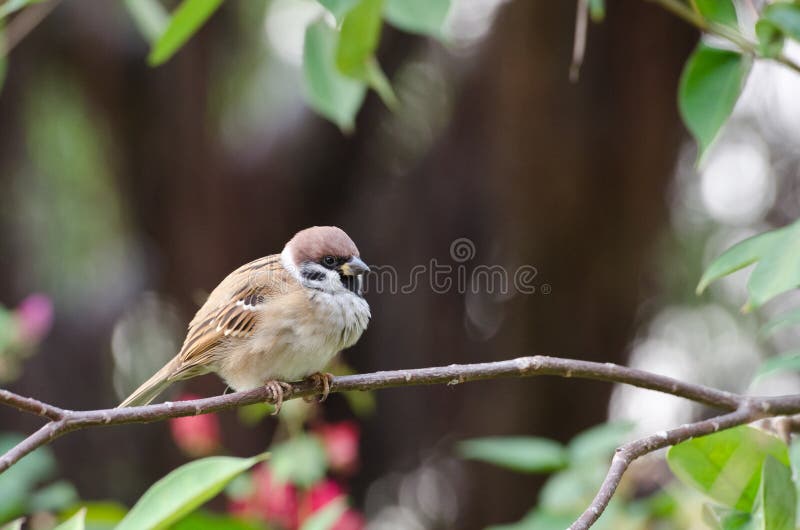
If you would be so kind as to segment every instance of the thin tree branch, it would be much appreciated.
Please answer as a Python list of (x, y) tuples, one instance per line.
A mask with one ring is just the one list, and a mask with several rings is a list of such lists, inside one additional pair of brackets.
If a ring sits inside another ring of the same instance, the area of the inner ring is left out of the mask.
[(50, 0), (50, 1), (29, 7), (25, 9), (12, 20), (6, 31), (5, 42), (0, 42), (0, 58), (7, 56), (16, 45), (23, 39), (54, 10), (60, 0)]
[[(652, 435), (624, 445), (617, 450), (607, 476), (596, 497), (588, 509), (572, 526), (572, 530), (586, 530), (596, 521), (608, 504), (625, 472), (632, 461), (648, 453), (685, 440), (760, 419), (800, 413), (800, 395), (772, 397), (751, 397), (685, 382), (665, 376), (614, 364), (541, 356), (532, 356), (497, 362), (390, 371), (335, 377), (330, 386), (330, 392), (375, 390), (394, 387), (442, 384), (453, 385), (472, 381), (514, 377), (555, 376), (626, 384), (680, 397), (724, 411), (722, 415)], [(32, 451), (69, 432), (97, 426), (155, 422), (171, 418), (211, 413), (261, 402), (275, 403), (276, 397), (267, 386), (258, 389), (207, 398), (134, 407), (83, 411), (71, 411), (0, 389), (0, 402), (28, 413), (51, 420), (0, 458), (0, 474)], [(290, 384), (282, 399), (286, 400), (317, 394), (323, 391), (310, 380)]]
[(667, 431), (663, 431), (628, 443), (618, 448), (615, 453), (608, 472), (597, 494), (590, 505), (583, 513), (576, 522), (570, 526), (568, 530), (587, 530), (597, 521), (607, 507), (630, 464), (635, 460), (649, 453), (690, 439), (751, 422), (763, 417), (765, 413), (759, 408), (744, 405), (742, 408), (730, 413), (689, 424)]
[(61, 419), (66, 411), (59, 408), (42, 402), (35, 399), (21, 396), (0, 388), (0, 403), (5, 404), (26, 412), (53, 420)]

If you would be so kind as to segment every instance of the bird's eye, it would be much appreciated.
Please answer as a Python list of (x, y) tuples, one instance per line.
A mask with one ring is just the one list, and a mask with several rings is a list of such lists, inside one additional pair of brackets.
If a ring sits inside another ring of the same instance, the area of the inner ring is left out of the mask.
[(335, 266), (337, 262), (336, 258), (333, 256), (329, 255), (324, 257), (322, 261), (324, 266), (331, 268)]

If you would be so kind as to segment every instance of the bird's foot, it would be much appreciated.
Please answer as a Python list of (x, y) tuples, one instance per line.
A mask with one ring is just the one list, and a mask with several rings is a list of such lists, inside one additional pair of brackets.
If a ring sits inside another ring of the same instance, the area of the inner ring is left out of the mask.
[[(330, 393), (330, 389), (333, 378), (333, 374), (325, 372), (317, 372), (308, 377), (307, 380), (313, 384), (315, 388), (321, 388), (322, 394), (319, 400), (320, 403), (325, 401)], [(303, 399), (307, 402), (312, 402), (315, 396), (307, 396)]]
[(264, 386), (270, 391), (270, 396), (275, 408), (272, 415), (276, 415), (280, 412), (283, 402), (286, 393), (292, 392), (292, 386), (289, 384), (281, 381), (271, 380), (266, 382)]

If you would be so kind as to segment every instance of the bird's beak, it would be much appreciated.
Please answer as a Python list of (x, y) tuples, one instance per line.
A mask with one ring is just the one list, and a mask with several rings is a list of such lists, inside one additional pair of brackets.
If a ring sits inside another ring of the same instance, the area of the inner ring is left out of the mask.
[(364, 273), (370, 272), (370, 269), (364, 261), (362, 261), (359, 257), (353, 256), (349, 261), (345, 263), (340, 267), (342, 274), (349, 276), (357, 276)]

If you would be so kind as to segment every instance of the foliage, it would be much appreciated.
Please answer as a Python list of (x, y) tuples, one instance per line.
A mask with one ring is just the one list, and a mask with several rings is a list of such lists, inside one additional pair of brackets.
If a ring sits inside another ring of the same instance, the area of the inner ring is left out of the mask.
[(738, 98), (751, 67), (751, 62), (748, 57), (743, 56), (738, 52), (714, 48), (701, 42), (689, 58), (681, 78), (679, 93), (679, 108), (684, 121), (698, 141), (700, 152), (706, 151), (731, 113)]
[(777, 57), (782, 51), (786, 38), (800, 41), (800, 3), (794, 2), (776, 2), (765, 7), (755, 27), (761, 53), (768, 57)]
[[(306, 30), (303, 58), (304, 92), (309, 106), (345, 131), (351, 131), (354, 127), (355, 117), (362, 104), (368, 87), (374, 89), (389, 107), (396, 106), (396, 97), (390, 83), (375, 59), (384, 20), (402, 30), (442, 38), (442, 26), (450, 6), (450, 0), (320, 0), (320, 4), (333, 16), (336, 24), (330, 25), (324, 16), (310, 24)], [(202, 26), (222, 4), (222, 0), (183, 0), (171, 15), (167, 15), (160, 3), (155, 0), (129, 1), (126, 4), (139, 30), (152, 46), (147, 62), (152, 66), (158, 66), (169, 60)]]
[[(790, 225), (762, 233), (744, 240), (731, 247), (709, 264), (696, 287), (699, 295), (713, 282), (744, 268), (756, 264), (747, 283), (748, 299), (741, 310), (748, 312), (760, 307), (776, 297), (800, 287), (800, 225), (800, 221), (796, 221)], [(767, 375), (800, 368), (797, 352), (786, 352), (782, 355), (769, 359), (760, 367), (755, 377), (761, 378)], [(792, 309), (778, 316), (761, 328), (761, 336), (765, 337), (780, 329), (800, 323), (800, 310)]]
[(767, 457), (772, 457), (788, 467), (789, 463), (788, 450), (785, 444), (779, 439), (752, 427), (742, 426), (723, 431), (712, 436), (706, 436), (687, 441), (672, 447), (668, 452), (667, 460), (675, 475), (721, 503), (741, 511), (750, 512), (755, 505), (763, 466)]
[(549, 472), (561, 469), (568, 465), (568, 452), (559, 444), (549, 439), (533, 437), (492, 437), (464, 441), (459, 446), (459, 451), (465, 458), (482, 461), (517, 471), (534, 473)]
[(798, 462), (793, 460), (790, 466), (789, 450), (782, 440), (752, 427), (742, 426), (678, 444), (668, 451), (668, 463), (680, 479), (722, 505), (708, 505), (705, 512), (707, 521), (712, 527), (723, 530), (734, 529), (793, 530), (796, 524), (797, 492), (798, 484), (793, 481), (791, 465), (797, 466)]
[[(356, 115), (363, 102), (367, 87), (374, 89), (389, 107), (396, 106), (396, 95), (376, 59), (383, 22), (387, 22), (401, 30), (446, 40), (443, 29), (451, 0), (319, 0), (319, 4), (331, 15), (332, 25), (323, 16), (309, 25), (306, 31), (303, 64), (305, 93), (309, 106), (345, 131), (353, 130)], [(746, 82), (754, 57), (785, 61), (782, 52), (786, 39), (800, 40), (800, 0), (781, 1), (766, 5), (752, 27), (744, 27), (748, 22), (738, 16), (733, 0), (694, 0), (687, 5), (679, 2), (671, 9), (704, 31), (721, 37), (734, 45), (733, 50), (701, 42), (688, 59), (680, 82), (678, 102), (683, 120), (697, 141), (700, 155), (706, 152), (730, 115)], [(126, 0), (125, 4), (135, 25), (152, 46), (147, 61), (152, 66), (159, 66), (172, 58), (221, 6), (223, 0), (182, 0), (170, 15), (159, 0)], [(30, 4), (37, 0), (11, 0), (0, 6), (0, 21)], [(604, 0), (590, 0), (582, 4), (596, 23), (605, 18)], [(757, 42), (748, 41), (749, 33), (757, 36)], [(5, 65), (0, 61), (0, 83)]]
[[(13, 467), (0, 475), (0, 523), (9, 521), (21, 515), (41, 510), (62, 510), (77, 501), (77, 493), (71, 485), (63, 481), (52, 481), (56, 471), (55, 459), (49, 448), (43, 447), (24, 457)], [(19, 434), (0, 434), (0, 454), (4, 453), (24, 439)]]
[(173, 13), (165, 29), (154, 42), (147, 62), (152, 66), (157, 66), (164, 63), (175, 54), (222, 4), (222, 0), (184, 0)]
[[(390, 84), (375, 58), (384, 21), (404, 31), (445, 39), (442, 28), (450, 6), (450, 0), (318, 0), (334, 18), (334, 27), (321, 18), (309, 25), (306, 33), (303, 66), (306, 99), (311, 107), (346, 131), (352, 130), (356, 115), (363, 101), (367, 87), (373, 88), (390, 108), (395, 106), (396, 98)], [(734, 43), (739, 49), (723, 49), (701, 42), (686, 63), (678, 93), (679, 106), (683, 120), (697, 140), (701, 156), (708, 149), (733, 110), (749, 74), (753, 55), (771, 59), (780, 58), (785, 39), (800, 40), (800, 2), (779, 2), (765, 6), (753, 29), (758, 38), (756, 45), (749, 42), (732, 0), (696, 0), (690, 3), (699, 19), (695, 24)], [(184, 0), (166, 22), (162, 7), (154, 0), (147, 0), (142, 3), (128, 1), (127, 5), (141, 32), (153, 45), (148, 61), (154, 67), (170, 59), (219, 7), (221, 0)], [(602, 0), (584, 2), (592, 19), (597, 22), (604, 20), (605, 6)]]
[[(628, 423), (607, 423), (589, 429), (578, 434), (566, 446), (548, 439), (529, 437), (501, 437), (466, 440), (459, 443), (457, 449), (462, 456), (525, 473), (549, 473), (557, 470), (546, 482), (540, 493), (537, 505), (521, 520), (516, 523), (492, 527), (493, 530), (562, 530), (570, 525), (592, 500), (606, 472), (609, 458), (631, 430), (632, 425)], [(674, 509), (674, 501), (668, 494), (659, 493), (645, 499), (634, 499), (624, 493), (620, 493), (597, 523), (597, 528), (605, 529), (626, 528), (644, 528), (647, 521), (659, 520), (668, 516)]]
[[(42, 512), (61, 513), (62, 522), (56, 530), (194, 529), (225, 530), (362, 530), (364, 523), (360, 514), (348, 507), (346, 491), (341, 484), (358, 469), (359, 426), (353, 421), (326, 423), (315, 420), (317, 406), (297, 400), (286, 403), (278, 420), (288, 434), (272, 443), (271, 452), (248, 458), (214, 455), (224, 450), (217, 414), (174, 418), (168, 422), (174, 442), (187, 456), (200, 458), (175, 469), (150, 487), (130, 510), (114, 502), (79, 502), (75, 489), (65, 481), (50, 481), (55, 473), (55, 460), (49, 448), (39, 448), (0, 475), (0, 524), (6, 523), (0, 530), (17, 530), (24, 520), (20, 515)], [(50, 327), (50, 304), (41, 305), (41, 295), (32, 295), (10, 314), (26, 340), (39, 340)], [(255, 426), (273, 410), (272, 406), (264, 405), (240, 409), (239, 419), (247, 426)], [(228, 501), (228, 513), (220, 514), (196, 509), (224, 490)], [(0, 434), (0, 455), (23, 440), (20, 435)], [(371, 411), (371, 404), (347, 399), (357, 414)], [(332, 368), (336, 373), (352, 373), (351, 369), (339, 360)], [(181, 399), (193, 399), (199, 396), (184, 394)], [(306, 431), (305, 426), (313, 421), (313, 427)]]
[(217, 457), (209, 457), (191, 462), (175, 470), (156, 483), (147, 491), (119, 524), (116, 530), (140, 530), (165, 528), (220, 492), (229, 481), (239, 474), (266, 458), (265, 454), (251, 458)]
[[(748, 426), (741, 426), (677, 444), (667, 452), (667, 462), (676, 476), (696, 492), (715, 502), (705, 504), (703, 516), (708, 526), (722, 530), (791, 530), (795, 528), (797, 499), (800, 477), (793, 478), (792, 469), (800, 466), (800, 442), (794, 442), (791, 449), (780, 439), (767, 432)], [(504, 438), (469, 440), (459, 444), (459, 451), (464, 456), (523, 472), (548, 472), (548, 467), (560, 469), (545, 484), (540, 494), (538, 505), (517, 523), (491, 527), (495, 530), (539, 530), (562, 529), (570, 525), (590, 502), (607, 470), (608, 460), (615, 447), (621, 443), (631, 426), (627, 424), (606, 424), (588, 430), (578, 435), (564, 447), (553, 441), (541, 439)], [(667, 523), (669, 528), (696, 528), (695, 523), (682, 521), (678, 509), (679, 499), (692, 499), (691, 491), (680, 491), (673, 486), (645, 497), (622, 487), (597, 523), (596, 528), (646, 529)], [(539, 466), (539, 462), (549, 462), (550, 466)], [(566, 456), (565, 464), (560, 465), (562, 456)]]

